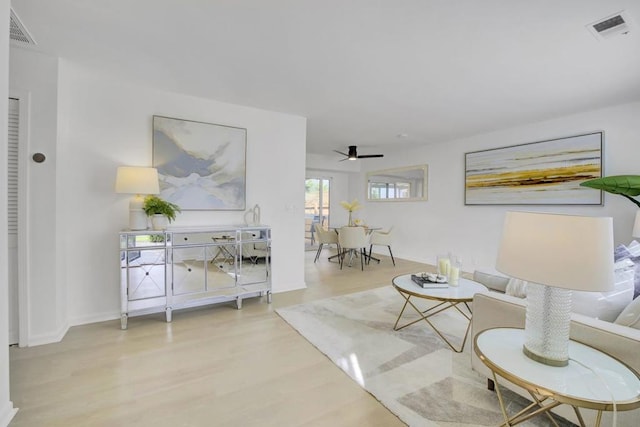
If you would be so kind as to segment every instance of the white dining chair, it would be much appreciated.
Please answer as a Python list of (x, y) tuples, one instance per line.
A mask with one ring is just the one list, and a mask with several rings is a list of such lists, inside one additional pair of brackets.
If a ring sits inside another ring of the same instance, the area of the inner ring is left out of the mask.
[(339, 244), (341, 249), (340, 264), (340, 268), (342, 269), (344, 262), (344, 258), (348, 252), (350, 256), (349, 264), (350, 264), (354, 255), (359, 251), (361, 263), (361, 270), (364, 270), (364, 264), (367, 258), (367, 247), (369, 244), (369, 237), (365, 231), (364, 227), (358, 227), (346, 226), (341, 228), (340, 229), (338, 235)]
[(369, 255), (373, 254), (372, 253), (372, 249), (374, 245), (386, 246), (388, 248), (394, 267), (395, 265), (395, 260), (392, 253), (391, 246), (393, 238), (392, 239), (392, 234), (393, 226), (385, 232), (381, 231), (375, 231), (371, 233), (370, 240)]
[(334, 231), (330, 230), (326, 230), (322, 227), (318, 226), (315, 231), (316, 231), (316, 240), (319, 245), (314, 261), (315, 264), (319, 258), (324, 245), (328, 245), (335, 244), (337, 248), (337, 252), (340, 253), (340, 247), (338, 234)]

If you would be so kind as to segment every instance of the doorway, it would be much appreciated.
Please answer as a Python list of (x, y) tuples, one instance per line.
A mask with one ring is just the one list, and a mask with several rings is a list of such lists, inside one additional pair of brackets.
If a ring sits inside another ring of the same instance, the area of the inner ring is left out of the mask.
[(305, 248), (309, 250), (317, 249), (317, 243), (315, 239), (315, 229), (318, 227), (328, 228), (330, 223), (330, 190), (331, 182), (330, 178), (314, 177), (305, 179)]

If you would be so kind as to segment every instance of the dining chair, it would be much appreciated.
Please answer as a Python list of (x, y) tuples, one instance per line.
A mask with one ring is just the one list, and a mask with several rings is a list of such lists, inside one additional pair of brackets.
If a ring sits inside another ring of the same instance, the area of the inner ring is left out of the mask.
[(339, 237), (337, 233), (333, 231), (325, 229), (321, 227), (316, 227), (316, 240), (319, 244), (319, 246), (314, 260), (314, 264), (319, 258), (322, 250), (325, 245), (335, 244), (337, 248), (337, 252), (340, 253)]
[(361, 270), (363, 270), (365, 261), (367, 258), (367, 250), (366, 248), (369, 243), (369, 237), (365, 231), (364, 227), (346, 226), (339, 228), (338, 239), (341, 250), (340, 263), (340, 268), (342, 269), (344, 262), (344, 258), (349, 251), (350, 257), (349, 264), (357, 250), (360, 252)]
[(369, 256), (372, 252), (373, 245), (387, 246), (394, 266), (395, 266), (395, 260), (391, 248), (392, 240), (392, 233), (393, 227), (390, 227), (388, 231), (382, 232), (384, 231), (375, 231), (371, 233), (370, 239)]

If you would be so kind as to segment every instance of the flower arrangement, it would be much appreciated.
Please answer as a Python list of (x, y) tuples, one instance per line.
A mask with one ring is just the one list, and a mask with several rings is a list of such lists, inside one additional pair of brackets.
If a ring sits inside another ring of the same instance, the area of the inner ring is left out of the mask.
[(356, 198), (352, 202), (342, 201), (340, 203), (342, 207), (346, 209), (349, 213), (349, 216), (348, 225), (351, 226), (353, 225), (352, 218), (352, 213), (362, 207)]

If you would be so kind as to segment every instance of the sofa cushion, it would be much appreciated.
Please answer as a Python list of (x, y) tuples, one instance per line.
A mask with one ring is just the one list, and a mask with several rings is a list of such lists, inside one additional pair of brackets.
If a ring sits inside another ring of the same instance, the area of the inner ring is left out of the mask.
[(631, 302), (620, 314), (616, 319), (615, 323), (620, 325), (627, 326), (637, 329), (640, 329), (640, 296)]
[(476, 269), (473, 274), (473, 280), (480, 283), (484, 285), (491, 290), (492, 290), (504, 293), (509, 280), (509, 278), (500, 274), (500, 273), (494, 270)]

